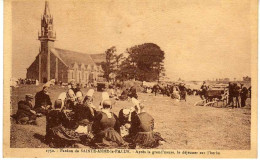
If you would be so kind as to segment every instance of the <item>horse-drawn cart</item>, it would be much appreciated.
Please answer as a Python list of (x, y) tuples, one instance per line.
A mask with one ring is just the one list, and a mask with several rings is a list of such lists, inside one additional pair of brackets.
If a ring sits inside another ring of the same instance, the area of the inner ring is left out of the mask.
[(204, 96), (206, 98), (202, 100), (195, 103), (194, 106), (200, 105), (207, 106), (212, 106), (217, 105), (218, 107), (219, 103), (222, 103), (223, 106), (226, 106), (228, 102), (228, 91), (227, 87), (223, 87), (213, 86), (213, 87), (207, 90)]

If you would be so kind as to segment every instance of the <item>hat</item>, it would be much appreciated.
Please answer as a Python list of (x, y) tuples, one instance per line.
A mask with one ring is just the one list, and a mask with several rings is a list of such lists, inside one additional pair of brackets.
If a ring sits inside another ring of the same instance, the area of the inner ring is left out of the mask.
[(86, 92), (86, 96), (92, 97), (94, 93), (94, 89), (89, 89), (87, 93)]
[(75, 96), (75, 94), (73, 90), (71, 88), (68, 92), (69, 99), (70, 98), (76, 97)]
[(27, 94), (26, 93), (25, 98), (28, 98), (33, 99), (35, 97), (31, 94)]
[(102, 92), (102, 100), (104, 101), (105, 100), (109, 100), (109, 94), (106, 92)]
[(49, 84), (44, 84), (43, 87), (43, 89), (50, 87)]
[(106, 92), (102, 92), (102, 99), (100, 103), (100, 108), (103, 108), (103, 104), (105, 100), (106, 100), (110, 101), (109, 94)]

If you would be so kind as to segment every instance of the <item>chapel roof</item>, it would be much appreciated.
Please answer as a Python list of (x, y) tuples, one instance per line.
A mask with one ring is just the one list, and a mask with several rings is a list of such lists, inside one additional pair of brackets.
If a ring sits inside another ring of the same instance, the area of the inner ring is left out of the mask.
[(105, 55), (103, 54), (89, 54), (72, 51), (58, 48), (52, 48), (51, 51), (54, 54), (62, 61), (68, 66), (72, 66), (75, 63), (80, 64), (91, 65), (100, 65), (101, 62), (105, 61)]

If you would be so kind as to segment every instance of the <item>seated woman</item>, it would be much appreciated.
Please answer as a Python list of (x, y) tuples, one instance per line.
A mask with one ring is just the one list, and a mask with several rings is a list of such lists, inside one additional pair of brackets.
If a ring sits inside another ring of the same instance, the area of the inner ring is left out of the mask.
[(129, 91), (128, 95), (131, 99), (132, 98), (138, 99), (137, 91), (135, 86), (132, 86)]
[(126, 109), (121, 109), (119, 112), (118, 118), (121, 126), (120, 127), (120, 133), (122, 137), (127, 136), (129, 133), (129, 129), (131, 125), (130, 126), (131, 120), (131, 116), (130, 116), (131, 114), (130, 109), (128, 109), (124, 108)]
[(92, 96), (86, 96), (82, 102), (82, 103), (80, 102), (77, 104), (74, 110), (75, 114), (75, 117), (78, 124), (81, 128), (85, 128), (85, 130), (87, 133), (91, 133), (92, 131), (92, 126), (94, 119), (94, 117), (96, 114), (95, 106), (93, 104), (93, 100)]
[(38, 113), (43, 114), (45, 115), (48, 111), (49, 110), (52, 108), (52, 104), (49, 94), (48, 90), (49, 86), (45, 85), (44, 85), (42, 90), (36, 93), (35, 98), (35, 103), (34, 110)]
[(71, 89), (70, 88), (67, 92), (67, 96), (65, 106), (65, 108), (71, 110), (75, 107), (76, 103), (76, 96), (73, 90)]
[(121, 94), (121, 96), (119, 96), (119, 99), (123, 101), (128, 99), (129, 89), (128, 88), (124, 88)]
[(95, 117), (92, 127), (93, 132), (95, 136), (94, 137), (93, 141), (92, 141), (95, 148), (114, 148), (121, 147), (126, 145), (126, 143), (120, 135), (119, 133), (120, 131), (120, 125), (118, 119), (115, 114), (111, 112), (111, 107), (112, 105), (110, 100), (104, 100), (102, 104), (103, 106), (100, 112), (99, 111)]
[(128, 139), (130, 134), (131, 135), (134, 131), (133, 127), (132, 129), (131, 126), (131, 121), (133, 117), (137, 114), (134, 108), (133, 107), (130, 109), (126, 109), (128, 108), (122, 109), (119, 111), (119, 121), (121, 126), (120, 127), (120, 133), (123, 138), (124, 136), (124, 138), (127, 142), (132, 140), (130, 140)]
[(141, 104), (134, 107), (137, 113), (137, 115), (133, 116), (132, 119), (131, 124), (131, 128), (133, 128), (134, 129), (131, 136), (132, 136), (133, 142), (136, 146), (143, 148), (154, 148), (160, 145), (159, 141), (164, 141), (164, 139), (162, 139), (159, 133), (157, 133), (153, 132), (154, 126), (154, 120), (152, 116), (146, 112), (144, 110), (144, 106)]
[[(52, 147), (58, 148), (63, 147), (69, 147), (73, 145), (74, 143), (79, 142), (80, 142), (80, 135), (77, 133), (72, 129), (70, 127), (75, 125), (71, 125), (70, 121), (71, 121), (67, 116), (62, 110), (62, 101), (60, 100), (56, 100), (55, 102), (54, 109), (51, 110), (47, 113), (46, 118), (46, 134), (45, 139), (48, 144)], [(71, 123), (75, 124), (74, 122)]]
[(18, 104), (18, 110), (15, 116), (16, 120), (17, 123), (20, 124), (32, 124), (36, 125), (36, 112), (33, 110), (32, 105), (33, 96), (30, 94), (26, 94), (25, 99), (26, 100), (19, 101)]

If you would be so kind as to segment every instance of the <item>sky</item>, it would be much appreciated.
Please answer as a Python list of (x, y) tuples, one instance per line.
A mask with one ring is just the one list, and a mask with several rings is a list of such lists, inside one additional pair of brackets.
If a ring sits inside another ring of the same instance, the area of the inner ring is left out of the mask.
[[(138, 44), (149, 43), (156, 43), (165, 53), (165, 62), (166, 74), (170, 79), (175, 80), (179, 78), (186, 80), (203, 80), (221, 78), (235, 78), (240, 79), (244, 76), (250, 76), (251, 71), (250, 66), (251, 52), (250, 1), (236, 0), (142, 0), (103, 0), (71, 0), (59, 1), (49, 0), (50, 11), (54, 18), (54, 29), (58, 38), (54, 45), (58, 48), (66, 49), (90, 54), (101, 53), (113, 46), (117, 46), (117, 53), (123, 53), (126, 49)], [(41, 16), (43, 14), (45, 2), (41, 1), (16, 1), (12, 2), (12, 76), (18, 78), (24, 78), (26, 74), (26, 70), (35, 59), (39, 51), (40, 43), (37, 36), (40, 30)]]

